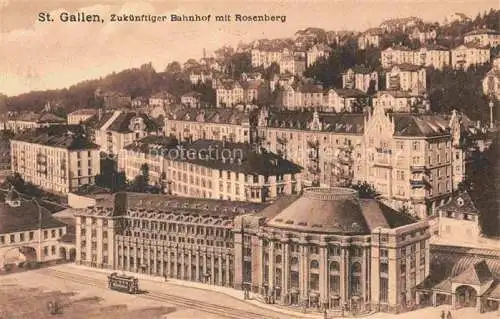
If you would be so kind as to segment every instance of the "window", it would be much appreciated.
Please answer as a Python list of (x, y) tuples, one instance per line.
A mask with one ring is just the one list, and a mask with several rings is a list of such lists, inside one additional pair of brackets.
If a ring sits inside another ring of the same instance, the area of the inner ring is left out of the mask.
[(51, 238), (55, 238), (56, 236), (56, 230), (51, 230)]
[(44, 236), (44, 239), (48, 239), (48, 232), (46, 229), (44, 232), (43, 238)]
[(29, 239), (30, 241), (34, 239), (34, 233), (35, 232), (31, 231), (29, 233)]
[(4, 236), (0, 236), (0, 244), (5, 244), (5, 237)]
[(15, 236), (16, 235), (12, 234), (10, 236), (10, 243), (14, 243), (15, 241)]
[(20, 233), (20, 240), (21, 242), (25, 240), (25, 234), (24, 233)]
[(380, 278), (380, 302), (386, 303), (387, 301), (388, 303), (388, 278), (382, 278), (384, 277)]
[(338, 272), (340, 271), (340, 267), (339, 263), (334, 261), (330, 263), (330, 267), (329, 268), (330, 272)]
[(51, 246), (51, 254), (54, 255), (56, 254), (56, 247), (55, 246)]

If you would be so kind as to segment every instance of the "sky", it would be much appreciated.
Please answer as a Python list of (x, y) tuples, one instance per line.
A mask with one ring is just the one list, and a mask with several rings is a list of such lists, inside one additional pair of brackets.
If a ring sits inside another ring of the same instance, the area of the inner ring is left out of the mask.
[[(498, 7), (498, 0), (289, 0), (262, 0), (258, 1), (244, 0), (181, 0), (156, 1), (88, 0), (0, 0), (0, 92), (11, 96), (34, 90), (63, 88), (84, 80), (97, 78), (114, 72), (152, 62), (157, 71), (162, 71), (169, 62), (176, 60), (182, 62), (190, 58), (200, 58), (204, 48), (210, 52), (224, 45), (235, 45), (239, 42), (248, 42), (261, 38), (292, 37), (297, 30), (309, 27), (319, 27), (328, 30), (362, 30), (379, 25), (385, 19), (398, 17), (417, 16), (428, 22), (441, 21), (452, 12), (461, 12), (473, 18), (479, 13)], [(212, 14), (212, 21), (207, 22), (114, 23), (110, 21), (110, 14), (125, 14), (179, 15)], [(213, 16), (222, 14), (263, 15), (286, 15), (286, 23), (276, 22), (214, 22)], [(58, 21), (61, 12), (99, 14), (105, 23), (65, 23)], [(48, 12), (55, 18), (54, 22), (38, 22), (39, 12)]]

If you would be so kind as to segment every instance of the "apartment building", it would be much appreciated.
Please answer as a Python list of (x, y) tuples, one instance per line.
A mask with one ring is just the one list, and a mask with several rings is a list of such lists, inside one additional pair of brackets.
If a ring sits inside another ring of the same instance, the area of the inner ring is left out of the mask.
[(8, 269), (12, 270), (17, 267), (30, 267), (32, 263), (42, 263), (67, 258), (66, 251), (60, 247), (60, 240), (66, 233), (66, 225), (53, 218), (50, 213), (44, 208), (37, 206), (36, 202), (23, 200), (14, 190), (10, 190), (7, 194), (4, 202), (0, 202), (0, 273)]
[(357, 40), (358, 48), (358, 49), (363, 50), (364, 50), (370, 47), (378, 48), (380, 45), (384, 32), (385, 31), (380, 28), (370, 28), (360, 35)]
[(216, 107), (232, 107), (241, 104), (254, 104), (263, 103), (268, 98), (268, 87), (266, 82), (262, 80), (250, 80), (242, 81), (226, 80), (218, 83), (216, 91)]
[(464, 44), (472, 43), (476, 43), (480, 46), (484, 47), (489, 46), (491, 49), (499, 45), (500, 45), (500, 34), (497, 30), (487, 29), (477, 29), (472, 31), (465, 34), (464, 37)]
[(451, 53), (449, 49), (443, 46), (432, 44), (427, 44), (416, 50), (412, 50), (406, 47), (398, 46), (388, 48), (381, 53), (381, 61), (382, 67), (387, 68), (400, 64), (407, 64), (418, 65), (424, 67), (432, 67), (441, 70), (446, 66), (451, 65)]
[(198, 110), (187, 108), (179, 108), (167, 115), (165, 122), (165, 135), (176, 137), (180, 141), (203, 139), (222, 140), (245, 143), (250, 143), (252, 136), (252, 112), (243, 111), (233, 108), (210, 108)]
[(361, 91), (367, 93), (370, 88), (374, 91), (379, 91), (379, 77), (378, 72), (372, 70), (362, 65), (353, 68), (349, 68), (342, 76), (343, 88), (348, 89), (356, 89)]
[(466, 69), (472, 66), (482, 65), (490, 62), (491, 59), (490, 54), (490, 48), (487, 46), (482, 46), (475, 42), (463, 44), (451, 50), (451, 66), (455, 69)]
[(382, 108), (385, 110), (391, 110), (394, 112), (410, 112), (416, 107), (421, 104), (425, 103), (423, 96), (418, 96), (414, 95), (409, 92), (401, 91), (392, 91), (386, 90), (384, 91), (379, 91), (372, 99), (372, 104), (374, 108)]
[(256, 202), (265, 202), (284, 195), (297, 194), (301, 190), (300, 167), (277, 155), (267, 151), (255, 150), (248, 143), (233, 143), (210, 140), (197, 140), (192, 142), (177, 144), (173, 139), (148, 137), (127, 147), (127, 151), (124, 157), (127, 179), (132, 179), (139, 174), (142, 165), (147, 164), (151, 174), (149, 183), (168, 184), (169, 193), (181, 196)]
[(195, 91), (191, 91), (181, 96), (181, 103), (190, 107), (195, 108), (199, 108), (201, 105), (201, 98), (202, 94)]
[(358, 156), (356, 148), (360, 145), (363, 134), (363, 114), (341, 114), (323, 113), (308, 111), (280, 111), (262, 110), (258, 115), (257, 139), (258, 143), (270, 151), (279, 154), (304, 168), (302, 176), (305, 185), (324, 185), (328, 186), (347, 185), (352, 181), (355, 171), (354, 159)]
[(99, 146), (90, 141), (88, 137), (79, 132), (73, 132), (64, 127), (54, 127), (52, 128), (42, 129), (15, 136), (11, 141), (12, 172), (20, 174), (23, 179), (47, 191), (65, 194), (75, 190), (83, 185), (95, 183), (95, 178), (100, 172), (100, 165)]
[(432, 213), (434, 208), (447, 200), (464, 176), (463, 167), (464, 163), (463, 152), (458, 146), (460, 138), (460, 120), (456, 113), (449, 120), (441, 116), (429, 115), (416, 115), (405, 113), (386, 114), (383, 108), (375, 108), (374, 112), (366, 120), (361, 148), (361, 155), (358, 160), (361, 166), (355, 179), (369, 182), (387, 201), (391, 207), (405, 207), (414, 214), (423, 218)]
[(170, 93), (165, 91), (164, 91), (156, 93), (149, 98), (149, 105), (153, 107), (154, 106), (167, 106), (173, 104), (178, 103), (178, 101), (177, 97)]
[(258, 67), (262, 66), (264, 68), (268, 68), (272, 63), (276, 63), (279, 65), (281, 60), (285, 57), (289, 56), (293, 56), (292, 50), (287, 47), (283, 46), (275, 45), (277, 46), (263, 46), (251, 49), (251, 59), (252, 67)]
[(381, 63), (382, 67), (386, 69), (391, 67), (395, 65), (407, 63), (408, 64), (414, 64), (414, 52), (410, 48), (400, 45), (396, 45), (381, 51)]
[(297, 56), (285, 56), (279, 61), (279, 65), (280, 73), (285, 74), (283, 73), (288, 73), (301, 77), (303, 74), (306, 68), (306, 61), (303, 57)]
[(437, 37), (437, 33), (436, 28), (435, 26), (423, 25), (425, 26), (415, 27), (409, 34), (410, 41), (411, 40), (417, 40), (422, 44), (432, 41), (434, 41)]
[(320, 43), (312, 46), (306, 53), (307, 63), (306, 61), (306, 66), (309, 67), (316, 63), (319, 59), (327, 59), (331, 53), (331, 48), (326, 45), (322, 43)]
[(394, 65), (386, 74), (386, 89), (391, 90), (408, 91), (414, 94), (420, 94), (425, 93), (426, 89), (426, 69), (419, 66), (405, 63), (405, 64)]
[(199, 83), (206, 83), (213, 80), (214, 76), (212, 72), (211, 71), (195, 69), (190, 72), (189, 77), (191, 83), (195, 85)]
[(127, 145), (131, 144), (134, 141), (149, 135), (160, 134), (160, 128), (156, 122), (150, 117), (144, 113), (121, 111), (115, 111), (98, 115), (95, 122), (91, 123), (93, 130), (95, 143), (99, 145), (100, 151), (111, 157), (119, 156), (120, 151)]

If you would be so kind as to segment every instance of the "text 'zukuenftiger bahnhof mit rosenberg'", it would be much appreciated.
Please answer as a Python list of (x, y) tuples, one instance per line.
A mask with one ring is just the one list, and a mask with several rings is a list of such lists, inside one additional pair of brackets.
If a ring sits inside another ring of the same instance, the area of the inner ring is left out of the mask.
[(167, 22), (250, 22), (272, 22), (285, 23), (288, 18), (284, 15), (271, 15), (267, 14), (257, 15), (235, 14), (214, 15), (210, 14), (192, 14), (188, 15), (184, 14), (155, 15), (149, 14), (109, 14), (107, 20), (104, 15), (98, 14), (91, 14), (84, 12), (64, 12), (60, 13), (56, 16), (47, 12), (40, 12), (38, 15), (38, 22), (55, 22), (55, 21), (67, 23), (91, 23), (118, 22), (144, 22), (148, 23)]

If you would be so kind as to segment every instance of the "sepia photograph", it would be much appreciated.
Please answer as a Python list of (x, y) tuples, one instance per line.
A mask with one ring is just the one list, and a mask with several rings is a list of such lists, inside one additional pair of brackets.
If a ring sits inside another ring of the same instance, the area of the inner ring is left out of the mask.
[(494, 319), (500, 317), (500, 160), (498, 152), (500, 123), (500, 4), (495, 0), (0, 0), (0, 319), (323, 319), (346, 318), (386, 319)]

